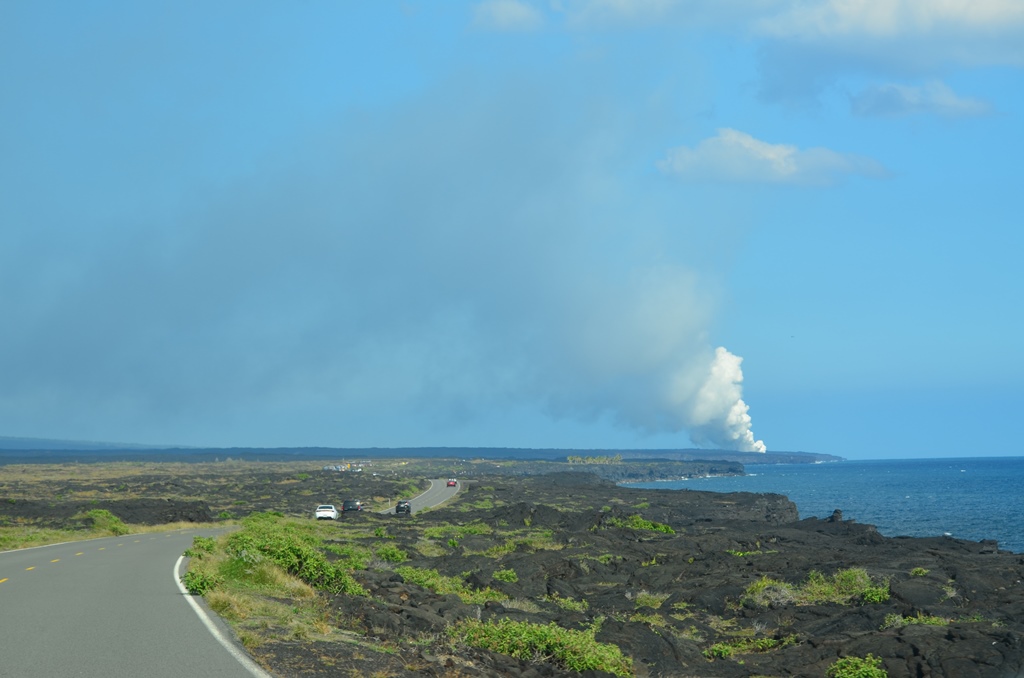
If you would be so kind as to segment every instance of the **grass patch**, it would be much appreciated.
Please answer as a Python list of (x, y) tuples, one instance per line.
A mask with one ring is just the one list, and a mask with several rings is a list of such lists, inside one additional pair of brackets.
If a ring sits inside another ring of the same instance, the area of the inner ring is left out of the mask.
[(669, 534), (675, 534), (675, 530), (668, 525), (644, 519), (640, 514), (632, 514), (624, 519), (613, 516), (606, 519), (606, 526), (658, 532)]
[(352, 562), (346, 558), (331, 564), (319, 549), (322, 544), (321, 540), (299, 523), (265, 513), (251, 515), (242, 521), (242, 529), (229, 535), (226, 539), (226, 549), (229, 555), (242, 561), (251, 560), (258, 556), (267, 558), (288, 572), (315, 588), (334, 593), (344, 593), (352, 595), (367, 595), (363, 587), (354, 580), (349, 571)]
[(389, 543), (380, 544), (376, 549), (376, 554), (378, 558), (387, 562), (398, 563), (408, 560), (408, 554), (397, 546)]
[(757, 638), (742, 638), (730, 641), (716, 643), (703, 651), (704, 656), (710, 660), (729, 658), (737, 654), (747, 654), (769, 652), (796, 643), (796, 637), (791, 635), (780, 639), (767, 637)]
[(930, 615), (925, 615), (920, 612), (915, 616), (904, 616), (897, 614), (890, 614), (885, 617), (881, 627), (881, 631), (890, 628), (898, 628), (909, 625), (918, 625), (947, 626), (952, 620), (947, 618)]
[(585, 600), (577, 600), (570, 598), (561, 597), (556, 593), (547, 595), (545, 599), (556, 604), (563, 609), (578, 612), (585, 612), (589, 607), (589, 603)]
[(449, 627), (448, 634), (453, 641), (507, 655), (528, 661), (550, 661), (565, 669), (578, 672), (593, 670), (604, 671), (619, 676), (633, 676), (632, 660), (622, 654), (621, 649), (613, 644), (596, 642), (595, 637), (599, 624), (582, 631), (571, 630), (557, 626), (554, 622), (544, 625), (502, 619), (496, 622), (482, 622), (474, 620), (463, 620)]
[(670, 595), (669, 593), (660, 594), (652, 593), (645, 591), (641, 591), (636, 595), (635, 602), (635, 607), (637, 608), (646, 607), (654, 609), (660, 608), (662, 604)]
[(436, 569), (426, 569), (407, 566), (397, 567), (395, 571), (399, 574), (408, 582), (425, 588), (442, 595), (454, 593), (464, 602), (472, 604), (482, 604), (490, 600), (503, 601), (508, 597), (503, 594), (490, 588), (478, 589), (472, 589), (460, 578), (441, 575)]
[(496, 580), (508, 583), (515, 583), (519, 580), (517, 573), (512, 569), (504, 569), (495, 571), (491, 576)]
[(888, 678), (888, 674), (882, 667), (882, 660), (869, 653), (866, 657), (845, 657), (838, 660), (829, 667), (826, 673), (826, 678)]
[(818, 572), (813, 570), (802, 585), (796, 586), (764, 576), (747, 587), (741, 601), (764, 607), (794, 603), (798, 605), (806, 605), (828, 603), (849, 604), (854, 602), (871, 603), (880, 603), (889, 599), (888, 582), (883, 580), (881, 584), (875, 584), (866, 571), (860, 568), (851, 568), (838, 571), (829, 578)]

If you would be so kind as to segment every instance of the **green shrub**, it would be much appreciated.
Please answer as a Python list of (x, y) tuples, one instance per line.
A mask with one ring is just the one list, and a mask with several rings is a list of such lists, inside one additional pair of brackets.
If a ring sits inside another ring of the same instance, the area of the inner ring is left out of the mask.
[(203, 558), (205, 554), (209, 554), (214, 552), (216, 543), (212, 537), (193, 536), (193, 545), (185, 551), (183, 555), (190, 558)]
[(838, 660), (829, 667), (826, 674), (827, 678), (888, 678), (888, 674), (881, 666), (882, 660), (869, 653), (865, 658), (853, 657), (845, 657)]
[(589, 604), (586, 599), (578, 601), (574, 599), (561, 597), (556, 593), (547, 596), (546, 599), (564, 609), (577, 612), (584, 612), (589, 608)]
[(437, 570), (419, 568), (408, 566), (400, 566), (394, 569), (405, 581), (422, 587), (443, 595), (454, 593), (464, 602), (472, 604), (482, 604), (489, 600), (503, 600), (507, 597), (499, 592), (489, 588), (477, 590), (469, 588), (463, 580), (455, 577), (450, 577), (439, 574)]
[(951, 619), (932, 615), (925, 615), (920, 612), (916, 616), (910, 617), (905, 617), (895, 613), (886, 615), (880, 630), (891, 628), (897, 628), (909, 625), (921, 625), (944, 626), (950, 623)]
[(458, 622), (448, 628), (448, 634), (453, 640), (478, 648), (485, 649), (528, 661), (539, 661), (548, 660), (567, 670), (581, 672), (593, 670), (611, 673), (617, 676), (633, 676), (632, 660), (622, 654), (621, 649), (614, 644), (597, 642), (595, 638), (599, 623), (586, 630), (579, 631), (562, 628), (553, 622), (546, 625), (518, 622), (507, 619), (484, 622), (470, 619)]
[(257, 513), (244, 519), (242, 529), (228, 536), (227, 549), (230, 556), (244, 559), (247, 554), (262, 554), (287, 571), (313, 587), (333, 593), (345, 593), (351, 595), (368, 595), (364, 588), (353, 578), (348, 570), (346, 561), (331, 563), (319, 549), (321, 541), (308, 530), (302, 530), (281, 520), (279, 516), (269, 513)]
[(406, 561), (408, 558), (408, 553), (394, 544), (386, 543), (379, 546), (376, 550), (377, 556), (384, 561), (397, 563)]
[(788, 583), (773, 579), (765, 575), (747, 587), (741, 600), (751, 602), (756, 605), (763, 607), (788, 604), (796, 599), (796, 589)]
[(502, 569), (494, 572), (492, 576), (496, 580), (508, 583), (514, 583), (518, 581), (518, 574), (512, 569)]
[(716, 643), (703, 651), (704, 656), (709, 660), (729, 658), (733, 653), (733, 647), (727, 643)]
[(918, 577), (927, 575), (930, 571), (926, 569), (921, 567), (915, 567), (910, 571), (910, 575), (913, 576)]
[(606, 524), (614, 527), (635, 529), (660, 532), (668, 534), (675, 534), (674, 529), (668, 525), (647, 520), (638, 514), (633, 514), (624, 519), (612, 516), (607, 519)]
[(113, 535), (118, 536), (124, 535), (129, 533), (129, 528), (122, 522), (120, 518), (105, 509), (94, 509), (85, 513), (85, 516), (92, 520), (93, 529), (104, 532), (108, 532)]
[(193, 595), (203, 595), (223, 584), (223, 578), (215, 574), (201, 571), (189, 570), (182, 578), (181, 580), (187, 591)]
[(844, 604), (856, 601), (868, 603), (878, 603), (887, 601), (890, 596), (888, 582), (883, 580), (882, 584), (875, 584), (866, 571), (860, 568), (851, 568), (838, 571), (829, 578), (817, 571), (810, 572), (805, 582), (798, 587), (764, 576), (759, 580), (748, 586), (741, 600), (764, 606), (794, 602), (799, 605), (834, 603)]
[(794, 644), (797, 636), (791, 635), (780, 640), (775, 638), (768, 637), (756, 638), (742, 638), (727, 642), (717, 643), (704, 650), (703, 654), (709, 660), (730, 658), (733, 654), (746, 654), (767, 652)]

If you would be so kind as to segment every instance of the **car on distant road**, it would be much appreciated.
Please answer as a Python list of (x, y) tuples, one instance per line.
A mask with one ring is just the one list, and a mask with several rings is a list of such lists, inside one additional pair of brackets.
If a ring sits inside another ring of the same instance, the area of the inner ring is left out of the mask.
[(351, 499), (343, 501), (342, 510), (343, 513), (358, 511), (363, 510), (363, 503), (360, 501)]
[(338, 517), (338, 512), (334, 505), (319, 505), (315, 511), (315, 516), (317, 520), (336, 520)]
[(412, 512), (411, 502), (408, 500), (399, 500), (396, 505), (395, 510), (395, 514), (411, 514)]
[(454, 478), (450, 478), (447, 482), (447, 486), (450, 487), (456, 487), (457, 485), (457, 480)]

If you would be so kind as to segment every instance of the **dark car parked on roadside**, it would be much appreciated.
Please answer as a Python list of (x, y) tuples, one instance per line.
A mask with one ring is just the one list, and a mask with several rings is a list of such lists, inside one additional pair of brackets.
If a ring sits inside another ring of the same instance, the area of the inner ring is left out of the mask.
[(343, 501), (342, 510), (343, 513), (350, 512), (359, 511), (363, 510), (363, 505), (361, 501), (352, 499)]
[(412, 514), (412, 509), (411, 502), (408, 500), (399, 500), (396, 505), (395, 510), (395, 514)]

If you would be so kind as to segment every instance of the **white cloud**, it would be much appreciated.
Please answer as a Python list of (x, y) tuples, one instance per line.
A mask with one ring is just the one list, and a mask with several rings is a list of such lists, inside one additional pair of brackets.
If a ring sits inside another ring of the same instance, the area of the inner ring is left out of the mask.
[(725, 128), (720, 130), (717, 136), (702, 141), (695, 147), (680, 147), (669, 150), (665, 159), (658, 164), (661, 171), (687, 179), (732, 182), (807, 185), (829, 185), (835, 183), (844, 175), (855, 174), (870, 176), (884, 176), (884, 169), (874, 160), (817, 147), (802, 150), (792, 145), (767, 143), (737, 130)]
[(886, 79), (935, 79), (955, 68), (1000, 65), (1024, 68), (1024, 0), (556, 0), (552, 6), (565, 17), (566, 25), (575, 30), (605, 30), (642, 25), (683, 32), (710, 32), (751, 40), (757, 49), (760, 66), (760, 95), (764, 100), (797, 103), (812, 101), (825, 89), (844, 76), (854, 74)]
[(540, 11), (528, 4), (517, 0), (486, 0), (477, 5), (474, 9), (474, 25), (491, 30), (506, 31), (529, 31), (541, 28), (544, 22), (544, 18)]
[(863, 117), (880, 116), (898, 116), (919, 113), (931, 113), (949, 117), (966, 117), (984, 115), (991, 111), (991, 106), (986, 102), (976, 99), (959, 97), (950, 87), (940, 81), (931, 81), (919, 87), (895, 84), (891, 83), (871, 86), (859, 94), (851, 98), (851, 108), (855, 114)]
[(1000, 32), (1024, 26), (1024, 3), (1016, 0), (820, 0), (816, 2), (791, 4), (790, 8), (775, 15), (761, 19), (755, 24), (758, 31), (777, 37), (808, 39), (827, 39), (840, 36), (895, 37), (948, 33)]

